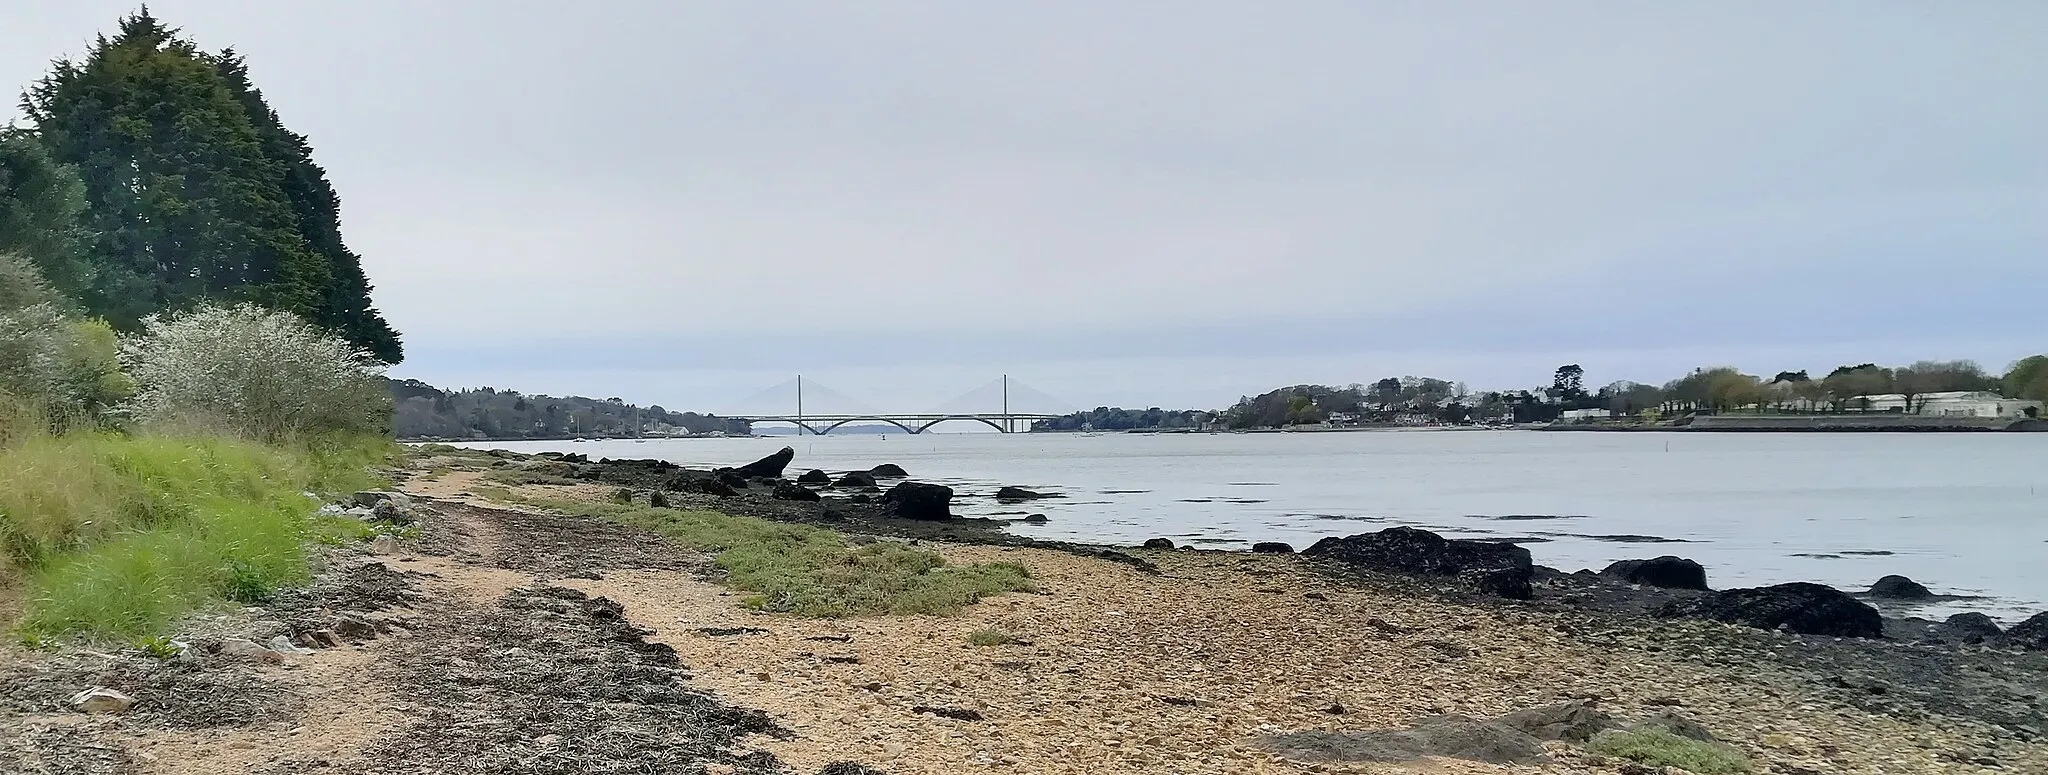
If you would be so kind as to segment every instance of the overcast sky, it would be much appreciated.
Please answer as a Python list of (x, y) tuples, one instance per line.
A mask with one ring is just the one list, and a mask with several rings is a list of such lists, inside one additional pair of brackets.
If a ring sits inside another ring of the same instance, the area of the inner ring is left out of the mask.
[[(2048, 4), (2033, 2), (1073, 2), (615, 2), (158, 0), (151, 10), (207, 48), (235, 47), (289, 127), (308, 135), (343, 198), (346, 239), (365, 259), (379, 306), (405, 337), (410, 358), (393, 375), (721, 411), (798, 371), (886, 410), (925, 410), (1005, 372), (1074, 406), (1215, 406), (1279, 385), (1425, 373), (1492, 389), (1536, 385), (1559, 363), (1584, 363), (1589, 381), (1663, 381), (1695, 365), (1729, 364), (1762, 372), (1967, 356), (1997, 369), (2048, 344)], [(25, 87), (56, 57), (75, 56), (133, 5), (95, 0), (0, 0), (0, 83)]]

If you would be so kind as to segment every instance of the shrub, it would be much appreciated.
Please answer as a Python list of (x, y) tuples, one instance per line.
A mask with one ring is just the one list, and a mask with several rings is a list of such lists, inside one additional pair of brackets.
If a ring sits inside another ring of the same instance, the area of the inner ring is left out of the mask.
[(985, 628), (974, 631), (967, 636), (967, 640), (970, 645), (981, 647), (1008, 645), (1017, 642), (1015, 636), (1002, 630), (990, 628)]
[(1684, 737), (1664, 728), (1638, 728), (1627, 730), (1610, 730), (1595, 736), (1586, 746), (1589, 751), (1655, 766), (1673, 766), (1701, 775), (1736, 775), (1750, 772), (1750, 763), (1731, 746)]
[(723, 585), (751, 594), (742, 602), (764, 611), (814, 617), (836, 617), (887, 614), (950, 615), (986, 597), (1035, 589), (1029, 571), (1020, 564), (1004, 562), (949, 567), (939, 554), (888, 540), (850, 547), (843, 535), (826, 530), (708, 511), (690, 511), (608, 503), (547, 502), (539, 504), (565, 512), (608, 519), (653, 530), (681, 544), (715, 554)]
[(385, 367), (366, 352), (292, 315), (245, 304), (229, 308), (206, 306), (168, 317), (156, 315), (144, 321), (144, 333), (123, 346), (122, 355), (139, 388), (132, 404), (134, 416), (145, 424), (210, 426), (250, 438), (272, 441), (344, 433), (382, 433), (388, 426), (392, 403), (379, 377)]

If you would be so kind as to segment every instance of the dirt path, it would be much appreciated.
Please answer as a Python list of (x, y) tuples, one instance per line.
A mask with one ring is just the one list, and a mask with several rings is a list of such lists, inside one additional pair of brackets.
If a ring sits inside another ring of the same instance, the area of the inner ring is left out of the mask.
[[(810, 620), (753, 613), (703, 576), (707, 559), (627, 528), (573, 518), (478, 506), (476, 474), (459, 471), (408, 487), (441, 511), (397, 557), (338, 556), (305, 596), (195, 624), (194, 642), (363, 623), (352, 643), (267, 665), (211, 654), (161, 662), (133, 655), (9, 655), (0, 698), (0, 772), (216, 774), (233, 773), (860, 773), (849, 761), (891, 773), (1618, 773), (1622, 766), (1552, 743), (1550, 763), (1505, 766), (1445, 758), (1401, 764), (1287, 760), (1261, 744), (1277, 731), (1382, 729), (1442, 712), (1487, 717), (1570, 698), (1594, 697), (1618, 716), (1677, 709), (1743, 750), (1768, 773), (2048, 772), (2045, 747), (1955, 719), (1914, 722), (1840, 701), (1810, 676), (1714, 655), (1677, 625), (1652, 633), (1619, 632), (1588, 618), (1495, 606), (1469, 606), (1389, 593), (1325, 577), (1286, 557), (1183, 552), (1147, 552), (1160, 574), (1058, 551), (934, 545), (952, 562), (1013, 561), (1029, 567), (1044, 592), (988, 599), (960, 616)], [(144, 700), (128, 717), (91, 717), (59, 711), (61, 696), (89, 684), (119, 687)], [(1008, 645), (969, 645), (978, 629), (1014, 636)]]

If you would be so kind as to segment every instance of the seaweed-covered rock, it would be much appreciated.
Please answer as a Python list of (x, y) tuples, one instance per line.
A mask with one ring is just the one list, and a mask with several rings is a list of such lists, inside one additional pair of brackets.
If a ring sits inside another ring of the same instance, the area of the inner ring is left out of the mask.
[(1893, 574), (1881, 577), (1869, 589), (1867, 594), (1872, 597), (1900, 600), (1913, 600), (1930, 598), (1934, 596), (1931, 590), (1907, 577)]
[(896, 518), (935, 521), (951, 519), (950, 501), (954, 494), (952, 488), (941, 485), (906, 481), (897, 484), (879, 499), (891, 516)]
[(1696, 561), (1667, 555), (1645, 560), (1622, 560), (1613, 563), (1600, 572), (1601, 576), (1627, 583), (1664, 588), (1708, 591), (1705, 569)]
[(1446, 539), (1431, 532), (1409, 527), (1394, 527), (1374, 533), (1322, 539), (1305, 551), (1305, 555), (1330, 559), (1369, 570), (1412, 575), (1455, 578), (1480, 591), (1516, 599), (1529, 599), (1532, 595), (1533, 562), (1527, 549), (1509, 543), (1460, 539)]
[(1765, 587), (1724, 590), (1690, 599), (1670, 602), (1659, 609), (1656, 615), (1666, 618), (1700, 618), (1766, 629), (1783, 629), (1795, 633), (1832, 636), (1882, 638), (1882, 618), (1877, 610), (1848, 594), (1827, 586), (1806, 582), (1793, 582)]
[(773, 487), (772, 497), (779, 500), (800, 501), (818, 501), (822, 498), (818, 493), (803, 486), (786, 480), (777, 480)]
[(2007, 630), (2005, 636), (2011, 645), (2030, 651), (2048, 651), (2048, 612), (2041, 612)]
[(1985, 614), (1977, 612), (1966, 612), (1952, 615), (1943, 622), (1933, 628), (1933, 635), (1936, 639), (1944, 642), (1966, 644), (1981, 644), (1998, 640), (2005, 634), (1995, 621)]
[(907, 471), (898, 465), (885, 463), (874, 467), (867, 472), (875, 478), (903, 478), (908, 476)]
[(1256, 542), (1251, 548), (1252, 553), (1269, 554), (1292, 554), (1296, 552), (1290, 544), (1283, 542)]
[(1166, 550), (1171, 550), (1176, 548), (1175, 543), (1170, 539), (1161, 537), (1146, 540), (1142, 545), (1143, 549)]
[(1014, 502), (1047, 498), (1053, 496), (1013, 486), (1004, 486), (999, 488), (995, 496), (999, 501)]
[(775, 453), (741, 467), (734, 469), (734, 473), (744, 478), (779, 478), (794, 457), (794, 450), (790, 447), (784, 447)]
[(833, 482), (833, 486), (838, 488), (861, 489), (877, 487), (875, 476), (867, 472), (854, 471), (844, 474), (837, 480)]
[(796, 481), (800, 484), (815, 485), (826, 485), (832, 482), (831, 476), (822, 470), (813, 469), (799, 476)]

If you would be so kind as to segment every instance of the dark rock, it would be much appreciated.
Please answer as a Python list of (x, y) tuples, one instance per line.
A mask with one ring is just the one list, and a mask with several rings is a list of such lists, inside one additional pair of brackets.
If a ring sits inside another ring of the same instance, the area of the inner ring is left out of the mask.
[(586, 454), (574, 453), (567, 453), (562, 455), (558, 458), (563, 462), (581, 464), (590, 462)]
[(822, 485), (826, 485), (832, 482), (830, 475), (821, 470), (813, 469), (802, 474), (796, 481), (801, 484)]
[(1142, 544), (1142, 548), (1146, 549), (1169, 550), (1177, 548), (1173, 541), (1167, 538), (1158, 538), (1148, 539)]
[(1945, 642), (1965, 644), (1980, 644), (1997, 640), (2005, 634), (1995, 621), (1985, 614), (1974, 612), (1954, 614), (1933, 629), (1936, 638)]
[(1665, 588), (1708, 591), (1705, 569), (1698, 563), (1691, 560), (1668, 555), (1645, 560), (1624, 560), (1615, 562), (1600, 572), (1601, 576), (1628, 583)]
[(1295, 550), (1290, 544), (1283, 542), (1258, 542), (1253, 544), (1251, 549), (1252, 553), (1269, 554), (1293, 554)]
[(1012, 502), (1041, 499), (1053, 496), (1012, 486), (1005, 486), (998, 489), (995, 497), (1001, 501)]
[(887, 508), (890, 516), (901, 519), (939, 521), (951, 519), (950, 502), (954, 491), (947, 486), (915, 482), (900, 482), (880, 497), (880, 502)]
[(912, 708), (912, 713), (925, 713), (962, 721), (981, 721), (985, 718), (976, 710), (968, 709), (920, 705)]
[(749, 478), (732, 469), (720, 469), (714, 473), (715, 480), (735, 490), (743, 490), (751, 487), (752, 483)]
[(784, 480), (778, 480), (774, 486), (772, 492), (772, 497), (776, 499), (794, 501), (818, 501), (822, 499), (818, 493), (795, 483)]
[(1021, 521), (1032, 524), (1041, 524), (1049, 522), (1049, 517), (1041, 513), (1034, 513), (1024, 517)]
[(873, 488), (877, 486), (874, 475), (867, 472), (850, 472), (841, 476), (833, 485), (840, 488)]
[(874, 467), (867, 472), (875, 478), (903, 478), (908, 476), (907, 471), (897, 465), (885, 463)]
[(859, 504), (866, 504), (870, 503), (875, 499), (866, 493), (856, 493), (848, 498), (848, 503)]
[(1533, 564), (1528, 550), (1512, 544), (1486, 541), (1446, 539), (1431, 532), (1409, 527), (1394, 527), (1374, 533), (1322, 539), (1305, 551), (1306, 555), (1331, 559), (1370, 570), (1424, 576), (1454, 577), (1481, 591), (1515, 599), (1529, 599), (1532, 595)]
[(2041, 612), (2007, 630), (2005, 636), (2011, 645), (2030, 651), (2048, 651), (2048, 612)]
[(1828, 586), (1805, 582), (1795, 582), (1766, 587), (1734, 589), (1711, 593), (1688, 600), (1671, 601), (1657, 610), (1657, 616), (1665, 618), (1700, 618), (1767, 629), (1784, 629), (1794, 633), (1835, 636), (1876, 638), (1882, 636), (1882, 618), (1875, 609), (1847, 594)]
[(1886, 575), (1875, 582), (1866, 593), (1873, 597), (1888, 599), (1907, 600), (1927, 599), (1935, 596), (1928, 588), (1902, 575)]
[(795, 454), (792, 447), (785, 447), (775, 453), (747, 465), (734, 469), (735, 474), (744, 477), (780, 478)]
[(704, 627), (696, 629), (698, 633), (710, 637), (722, 637), (744, 635), (765, 634), (769, 631), (761, 628), (740, 626), (742, 627)]
[(1584, 743), (1599, 733), (1619, 726), (1613, 717), (1595, 707), (1593, 701), (1575, 700), (1512, 712), (1499, 718), (1497, 722), (1541, 740), (1558, 740), (1575, 743)]
[(635, 495), (633, 490), (626, 488), (618, 488), (612, 495), (612, 500), (617, 503), (626, 504), (632, 503)]
[(851, 761), (841, 761), (828, 764), (818, 772), (818, 775), (887, 775), (885, 771), (868, 767)]
[(668, 508), (670, 504), (666, 494), (658, 490), (650, 493), (649, 500), (650, 507), (657, 508)]

